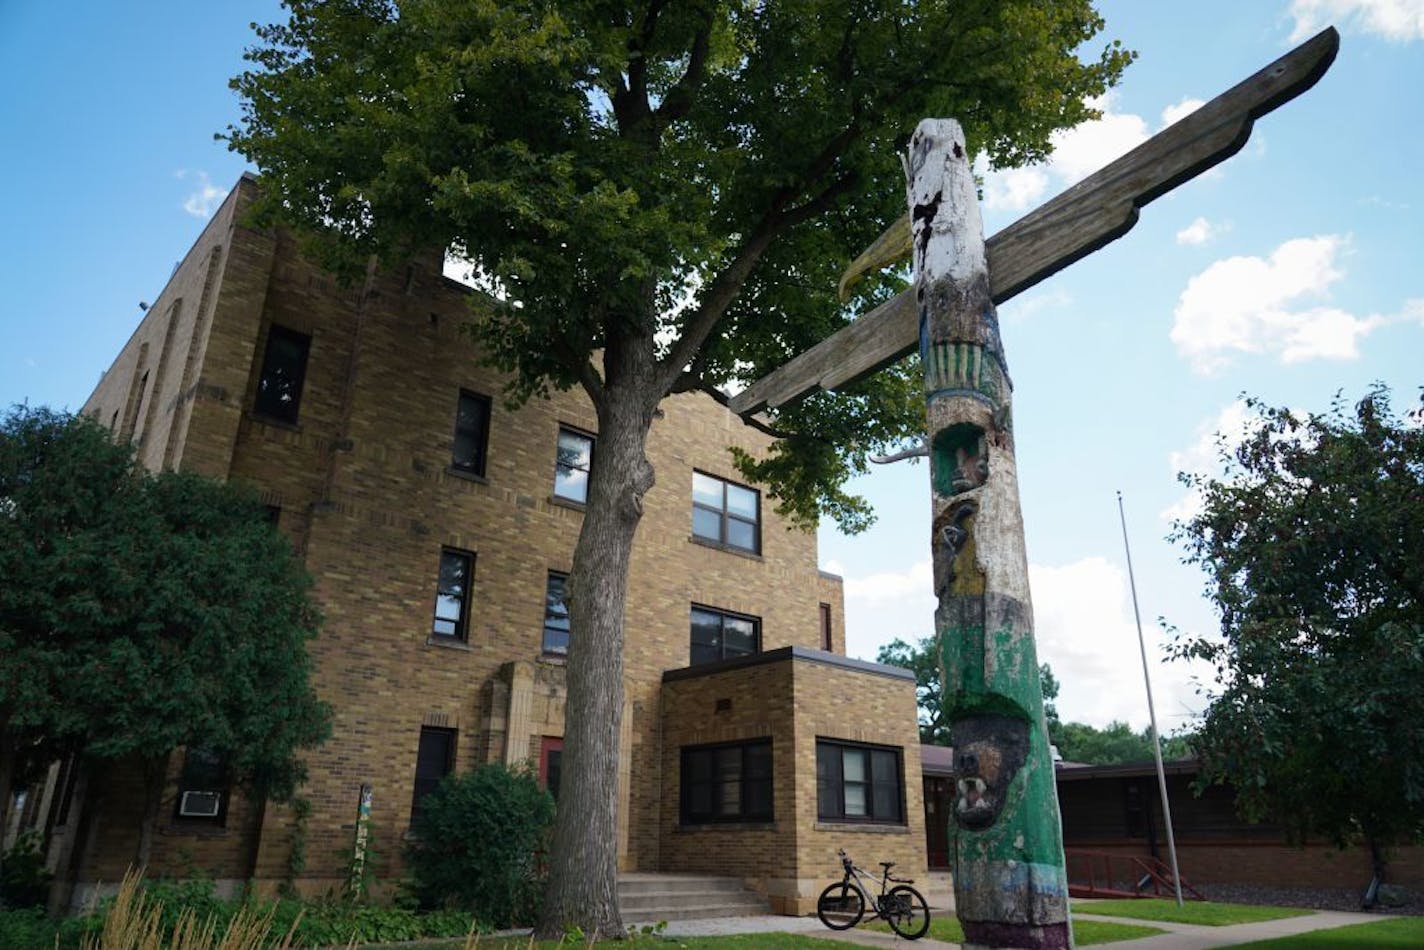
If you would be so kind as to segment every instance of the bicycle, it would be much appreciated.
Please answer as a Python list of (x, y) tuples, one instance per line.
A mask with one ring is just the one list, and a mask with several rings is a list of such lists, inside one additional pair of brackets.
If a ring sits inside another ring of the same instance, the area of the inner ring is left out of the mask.
[[(930, 922), (928, 906), (923, 896), (911, 886), (913, 879), (897, 878), (889, 874), (896, 862), (879, 862), (884, 871), (880, 883), (880, 892), (874, 901), (872, 919), (884, 919), (895, 933), (908, 940), (918, 939), (926, 933)], [(869, 873), (854, 865), (844, 850), (837, 850), (845, 873), (843, 880), (828, 886), (818, 898), (817, 916), (826, 927), (835, 930), (847, 930), (861, 921), (867, 908), (866, 894), (871, 893), (876, 881)]]

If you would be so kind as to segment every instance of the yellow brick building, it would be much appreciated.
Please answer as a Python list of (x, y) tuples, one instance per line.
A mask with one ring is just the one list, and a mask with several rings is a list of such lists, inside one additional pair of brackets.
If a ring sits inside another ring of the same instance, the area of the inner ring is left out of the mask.
[[(378, 871), (394, 876), (412, 810), (443, 773), (482, 762), (531, 763), (548, 783), (575, 780), (560, 774), (567, 622), (558, 598), (580, 524), (586, 470), (597, 463), (596, 417), (580, 392), (563, 393), (509, 412), (501, 402), (504, 377), (480, 364), (467, 334), (469, 292), (431, 266), (372, 276), (357, 289), (343, 288), (300, 256), (292, 238), (242, 224), (257, 184), (244, 177), (209, 224), (83, 408), (136, 446), (145, 466), (195, 471), (253, 483), (314, 577), (325, 625), (312, 645), (317, 693), (334, 709), (333, 737), (309, 756), (309, 816), (298, 824), (288, 807), (253, 805), (212, 777), (200, 757), (175, 753), (151, 862), (162, 873), (199, 869), (220, 880), (273, 886), (289, 877), (293, 838), (303, 837), (306, 857), (297, 885), (315, 891), (342, 884), (349, 873), (359, 801), (366, 790)], [(745, 878), (784, 913), (810, 913), (816, 892), (838, 871), (837, 847), (923, 871), (925, 846), (913, 679), (905, 672), (845, 658), (841, 579), (818, 571), (815, 535), (789, 528), (759, 488), (739, 483), (727, 447), (763, 451), (768, 441), (705, 396), (666, 399), (647, 444), (658, 482), (648, 494), (631, 565), (617, 845), (621, 870), (714, 872)], [(52, 860), (84, 891), (118, 878), (134, 853), (139, 817), (137, 787), (119, 773), (107, 775), (85, 823), (61, 801), (78, 783), (61, 781), (51, 798)]]

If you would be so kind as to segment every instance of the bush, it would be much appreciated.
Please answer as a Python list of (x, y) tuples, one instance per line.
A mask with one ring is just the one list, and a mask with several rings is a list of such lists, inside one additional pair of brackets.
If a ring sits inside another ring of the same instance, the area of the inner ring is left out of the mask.
[(533, 921), (543, 883), (542, 857), (554, 814), (554, 801), (528, 770), (511, 770), (501, 765), (486, 765), (462, 775), (448, 777), (423, 801), (420, 815), (412, 827), (412, 841), (406, 850), (415, 892), (425, 906), (467, 910), (483, 923), (497, 928)]
[(43, 906), (47, 898), (52, 876), (45, 867), (41, 846), (42, 837), (38, 831), (31, 830), (20, 835), (11, 850), (5, 853), (0, 869), (0, 906), (16, 908)]

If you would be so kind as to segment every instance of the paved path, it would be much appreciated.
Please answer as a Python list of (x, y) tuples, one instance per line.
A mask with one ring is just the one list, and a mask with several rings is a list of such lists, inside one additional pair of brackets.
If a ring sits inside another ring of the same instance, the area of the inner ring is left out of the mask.
[[(1254, 923), (1215, 927), (1114, 917), (1080, 912), (1074, 917), (1156, 927), (1168, 933), (1105, 945), (1113, 950), (1204, 950), (1208, 948), (1229, 947), (1248, 942), (1386, 919), (1389, 915), (1321, 911), (1302, 916)], [(934, 950), (938, 948), (954, 948), (959, 945), (924, 938), (911, 944), (891, 934), (858, 927), (849, 931), (837, 932), (827, 929), (814, 917), (768, 916), (717, 918), (670, 922), (665, 933), (670, 936), (703, 936), (746, 933), (793, 932), (865, 946), (889, 947), (898, 944), (908, 950)], [(932, 915), (953, 914), (950, 910), (932, 908)]]

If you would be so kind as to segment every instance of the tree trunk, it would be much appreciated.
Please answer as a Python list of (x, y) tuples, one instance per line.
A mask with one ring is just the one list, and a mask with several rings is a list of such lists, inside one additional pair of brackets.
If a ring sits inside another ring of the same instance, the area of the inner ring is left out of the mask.
[[(646, 364), (610, 371), (609, 380), (631, 380), (627, 387), (611, 382), (597, 403), (600, 427), (586, 513), (575, 551), (567, 596), (573, 634), (568, 653), (564, 759), (565, 774), (576, 777), (561, 788), (550, 865), (550, 876), (536, 933), (542, 939), (558, 939), (575, 926), (587, 937), (625, 937), (616, 895), (619, 737), (624, 693), (624, 617), (632, 546), (643, 508), (642, 497), (653, 486), (654, 472), (644, 450), (657, 399), (645, 391), (650, 377)], [(604, 365), (608, 366), (619, 358), (611, 352)]]
[(169, 756), (165, 755), (144, 759), (143, 764), (145, 798), (134, 862), (140, 870), (145, 869), (150, 861), (154, 834), (161, 806), (163, 792), (166, 786), (167, 768)]
[[(9, 811), (11, 800), (13, 779), (17, 754), (17, 743), (14, 733), (6, 727), (0, 726), (0, 838), (8, 825)], [(3, 867), (4, 848), (0, 846), (0, 867)]]

